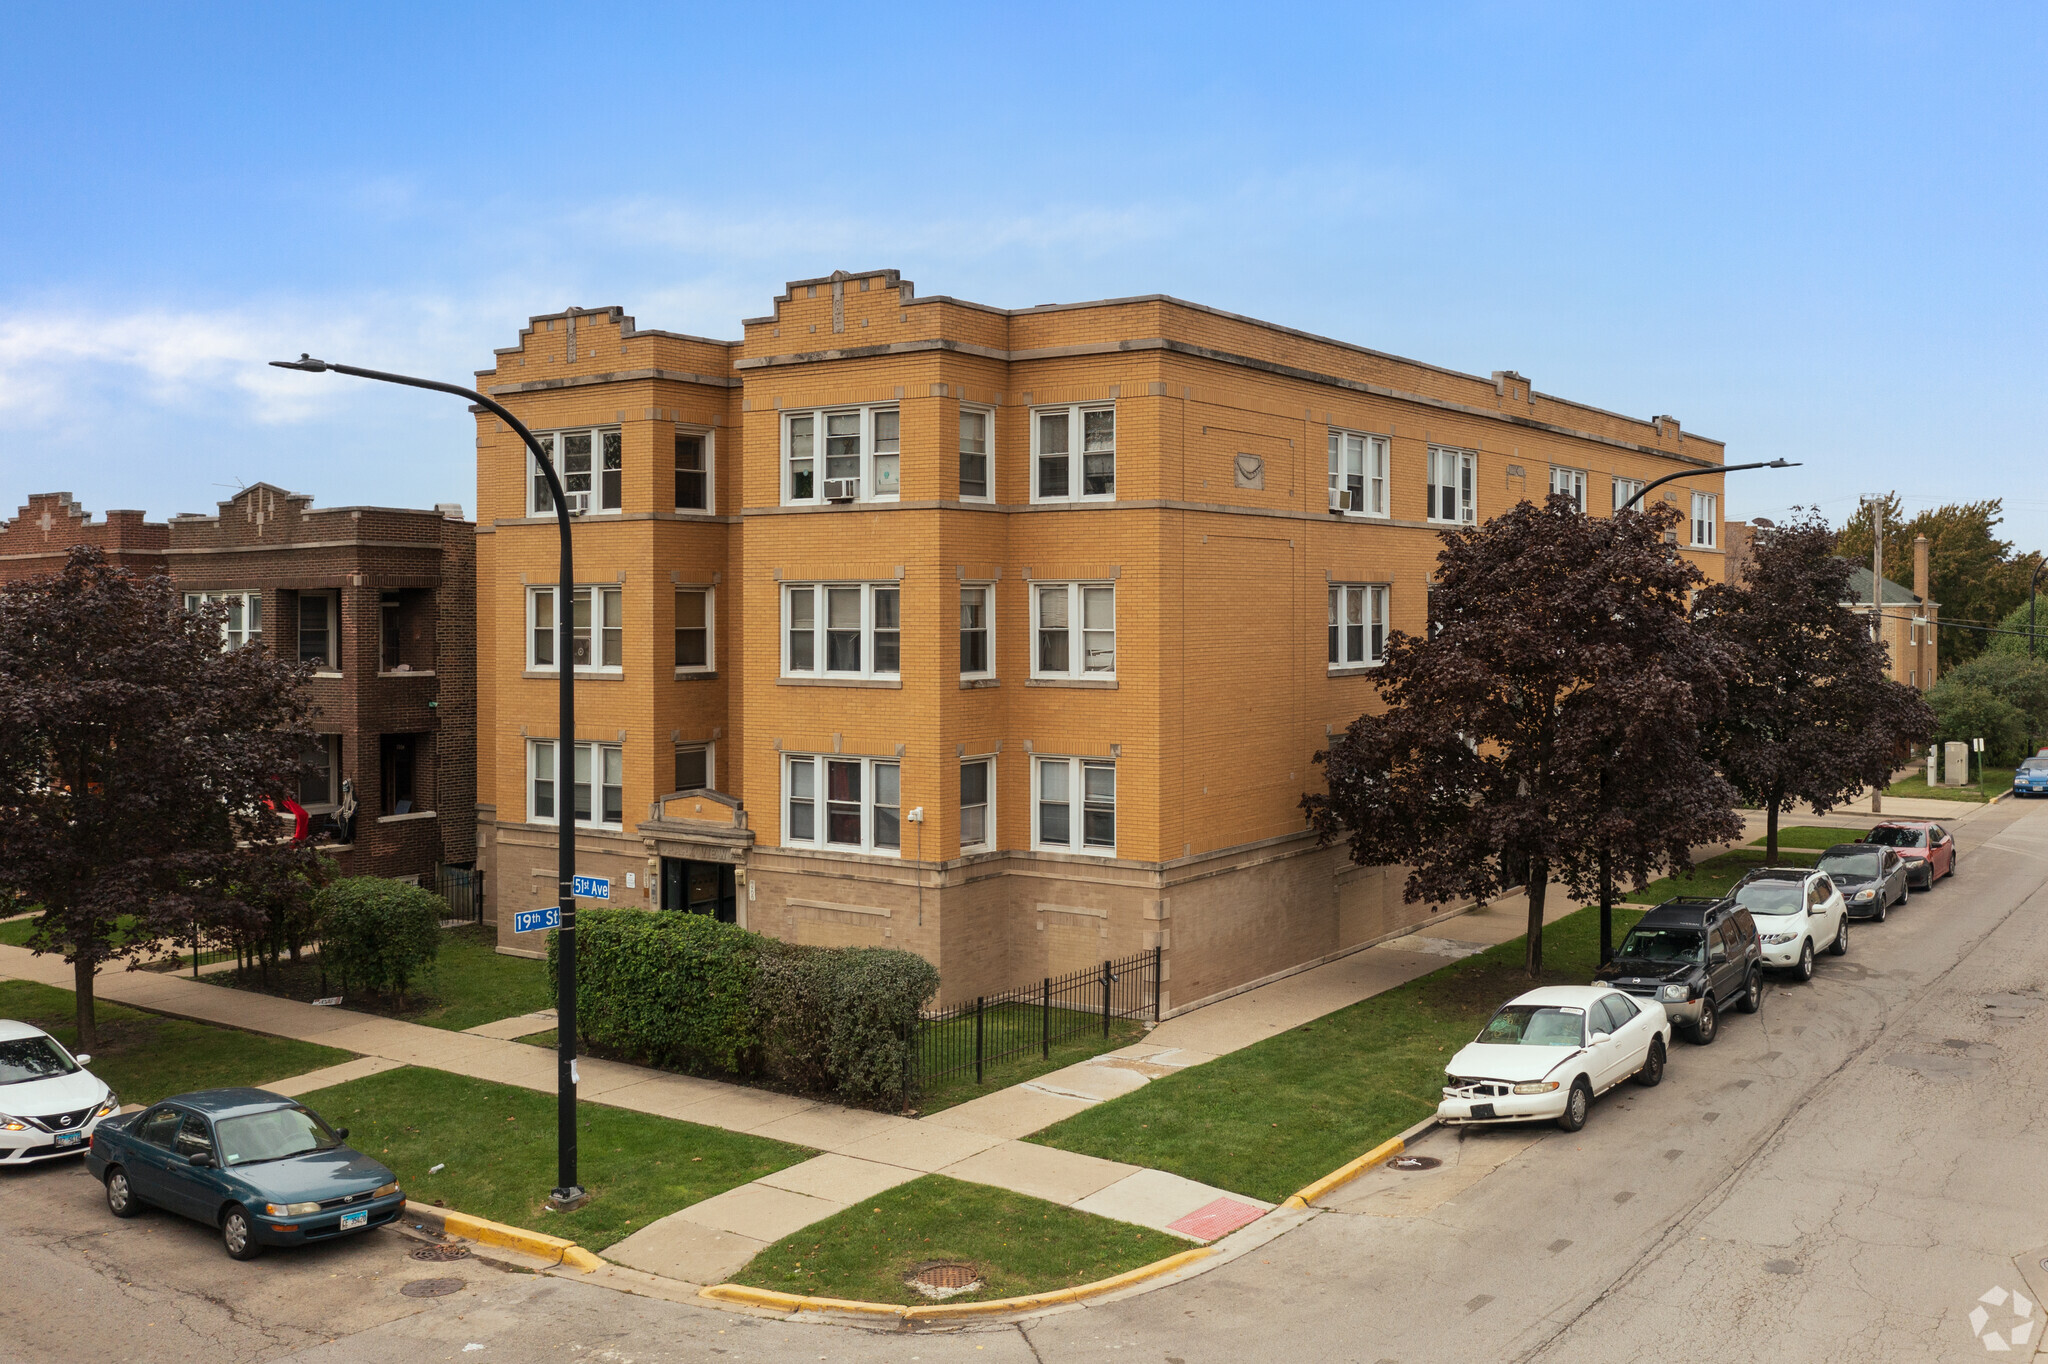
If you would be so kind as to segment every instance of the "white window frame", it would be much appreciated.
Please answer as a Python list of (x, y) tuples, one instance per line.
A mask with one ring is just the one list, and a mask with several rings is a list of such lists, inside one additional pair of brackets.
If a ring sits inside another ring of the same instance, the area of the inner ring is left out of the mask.
[(1704, 492), (1693, 492), (1691, 496), (1692, 521), (1691, 534), (1691, 547), (1698, 549), (1718, 549), (1718, 494)]
[[(1636, 498), (1644, 491), (1647, 481), (1616, 475), (1613, 480), (1613, 510), (1618, 512), (1626, 506), (1632, 498)], [(1641, 510), (1642, 506), (1639, 500), (1635, 509)]]
[[(1329, 644), (1338, 657), (1328, 660), (1327, 669), (1333, 673), (1380, 666), (1384, 662), (1388, 623), (1389, 586), (1384, 584), (1332, 582), (1329, 587)], [(1357, 625), (1351, 624), (1350, 615), (1355, 602), (1360, 619)]]
[(700, 752), (704, 755), (705, 781), (701, 787), (676, 786), (677, 791), (716, 790), (716, 741), (681, 742), (674, 745), (674, 756), (689, 752)]
[[(1115, 682), (1116, 628), (1116, 582), (1086, 581), (1060, 582), (1031, 581), (1028, 585), (1030, 597), (1030, 676), (1034, 679)], [(1043, 593), (1064, 590), (1066, 597), (1067, 669), (1062, 671), (1047, 670), (1041, 666), (1042, 602)], [(1090, 591), (1109, 592), (1111, 619), (1110, 629), (1110, 667), (1106, 670), (1088, 668), (1087, 634), (1100, 632), (1085, 629), (1083, 615)]]
[(978, 840), (970, 840), (966, 835), (966, 811), (971, 807), (966, 804), (963, 790), (959, 807), (960, 849), (962, 854), (991, 851), (997, 846), (996, 810), (998, 788), (996, 755), (962, 757), (958, 764), (963, 773), (968, 766), (981, 765), (986, 769), (986, 786), (982, 805), (982, 837)]
[[(262, 617), (263, 593), (259, 590), (210, 590), (206, 591), (186, 591), (183, 598), (186, 611), (197, 611), (202, 605), (238, 599), (241, 603), (242, 626), (239, 630), (230, 628), (228, 620), (224, 617), (221, 628), (223, 652), (261, 642), (263, 634)], [(255, 606), (255, 625), (250, 625), (250, 607)]]
[[(1476, 525), (1477, 456), (1475, 452), (1454, 447), (1431, 445), (1428, 449), (1428, 521), (1433, 524)], [(1451, 475), (1456, 515), (1451, 517), (1440, 516), (1442, 505), (1440, 472)]]
[[(620, 662), (616, 664), (593, 663), (575, 665), (578, 674), (621, 675), (624, 670), (624, 628), (623, 587), (617, 583), (577, 584), (571, 599), (572, 615), (571, 646), (573, 650), (573, 609), (576, 599), (587, 596), (590, 603), (590, 632), (593, 658), (602, 660), (606, 634), (617, 632)], [(558, 661), (539, 662), (536, 650), (541, 623), (538, 617), (537, 597), (545, 593), (558, 600), (559, 594), (556, 585), (536, 584), (527, 588), (527, 670), (535, 672), (558, 672)], [(558, 622), (551, 622), (547, 633), (558, 648), (560, 639)], [(607, 618), (606, 603), (616, 600), (618, 615), (616, 623)]]
[(1341, 514), (1374, 519), (1387, 519), (1390, 515), (1390, 441), (1386, 436), (1331, 426), (1328, 437), (1329, 503), (1332, 510), (1341, 509), (1341, 492), (1350, 489), (1351, 472), (1348, 466), (1355, 444), (1359, 467), (1356, 505)]
[[(1032, 760), (1031, 837), (1034, 850), (1085, 854), (1112, 858), (1116, 856), (1115, 834), (1116, 772), (1117, 764), (1114, 760), (1076, 757), (1038, 756)], [(1046, 799), (1046, 774), (1049, 768), (1062, 768), (1065, 772), (1067, 817), (1069, 841), (1062, 843), (1049, 841), (1044, 836), (1044, 807), (1049, 803)], [(1111, 840), (1107, 845), (1090, 842), (1086, 831), (1089, 812), (1101, 810), (1100, 804), (1088, 797), (1087, 778), (1090, 771), (1104, 769), (1110, 773), (1110, 796), (1108, 807), (1111, 824)]]
[[(784, 678), (839, 680), (895, 680), (901, 678), (902, 619), (902, 585), (898, 580), (875, 582), (815, 582), (782, 584), (780, 633), (781, 673)], [(858, 591), (859, 595), (860, 668), (856, 670), (829, 669), (828, 606), (832, 592)], [(885, 670), (876, 667), (876, 614), (877, 594), (887, 592), (896, 593), (897, 668)], [(812, 667), (803, 670), (792, 666), (793, 598), (799, 592), (811, 592), (812, 622)]]
[[(832, 754), (784, 753), (781, 762), (781, 846), (825, 850), (860, 855), (901, 858), (902, 821), (901, 764), (899, 759)], [(860, 834), (858, 842), (839, 842), (829, 839), (831, 806), (848, 803), (828, 800), (831, 767), (835, 764), (851, 766), (860, 772), (859, 822)], [(792, 805), (797, 799), (793, 774), (800, 764), (809, 764), (812, 785), (809, 799), (813, 837), (800, 839), (793, 832)], [(895, 774), (897, 803), (892, 806), (878, 802), (878, 772), (885, 769)], [(897, 841), (893, 846), (877, 840), (882, 811), (894, 812)]]
[[(704, 603), (704, 662), (700, 664), (675, 664), (674, 670), (677, 677), (716, 672), (716, 588), (711, 586), (679, 586), (674, 589), (677, 606), (685, 595), (700, 595)], [(683, 628), (680, 623), (681, 613), (677, 609), (672, 618), (672, 627), (677, 635)]]
[[(339, 591), (332, 589), (316, 589), (298, 591), (293, 614), (294, 637), (302, 635), (305, 606), (309, 600), (318, 600), (325, 604), (327, 642), (324, 662), (316, 662), (315, 675), (332, 675), (341, 673)], [(296, 655), (301, 662), (307, 661), (303, 653), (303, 646), (295, 642)]]
[(1573, 498), (1578, 511), (1583, 515), (1587, 509), (1586, 501), (1587, 497), (1588, 475), (1587, 470), (1552, 465), (1551, 470), (1551, 493), (1563, 493)]
[(964, 617), (967, 592), (981, 593), (983, 614), (980, 631), (984, 638), (985, 669), (975, 671), (966, 669), (963, 659), (960, 675), (963, 680), (981, 680), (995, 677), (997, 669), (995, 622), (996, 587), (994, 583), (961, 582), (960, 587), (962, 620), (959, 633), (963, 636), (968, 632)]
[[(590, 754), (590, 771), (595, 780), (583, 784), (591, 786), (592, 819), (575, 821), (576, 827), (618, 829), (623, 827), (623, 745), (615, 743), (578, 742), (575, 747)], [(572, 758), (572, 789), (565, 798), (559, 787), (556, 740), (543, 738), (527, 740), (526, 808), (528, 823), (554, 825), (559, 824), (560, 808), (565, 801), (573, 806), (574, 767)], [(603, 820), (603, 792), (610, 783), (603, 780), (603, 765), (608, 754), (617, 754), (621, 769), (619, 782), (621, 818), (615, 821)], [(536, 785), (541, 779), (551, 783), (555, 815), (540, 815), (536, 808)]]
[(716, 450), (715, 429), (678, 424), (674, 429), (676, 439), (695, 439), (701, 442), (703, 465), (702, 473), (705, 491), (703, 508), (688, 507), (678, 502), (673, 510), (688, 515), (710, 515), (716, 513)]
[[(827, 505), (822, 492), (826, 476), (826, 430), (828, 417), (857, 416), (859, 492), (854, 504), (900, 501), (901, 438), (901, 403), (893, 402), (868, 405), (847, 404), (785, 411), (781, 414), (779, 475), (782, 505)], [(896, 414), (898, 437), (896, 452), (898, 475), (896, 492), (877, 494), (877, 417), (883, 414)], [(796, 496), (793, 444), (796, 423), (808, 419), (811, 424), (811, 496)]]
[[(1054, 504), (1115, 501), (1116, 475), (1116, 403), (1041, 404), (1030, 409), (1030, 502)], [(1091, 493), (1081, 491), (1085, 484), (1086, 433), (1087, 415), (1105, 413), (1111, 416), (1109, 489), (1105, 492)], [(1066, 415), (1068, 451), (1049, 455), (1041, 449), (1041, 418), (1060, 414)], [(1046, 458), (1066, 458), (1067, 492), (1063, 494), (1041, 494), (1041, 464)]]
[[(623, 431), (618, 424), (576, 427), (534, 433), (535, 438), (550, 455), (566, 495), (581, 491), (588, 493), (588, 505), (581, 514), (621, 514), (623, 499)], [(526, 461), (528, 469), (528, 516), (554, 517), (554, 508), (537, 457), (528, 449)], [(572, 475), (564, 465), (566, 439), (574, 436), (589, 436), (591, 444), (589, 469), (572, 477), (588, 479), (588, 487), (579, 490), (570, 486)], [(603, 475), (606, 471), (607, 437), (618, 441), (619, 462), (617, 490), (608, 489)], [(607, 492), (613, 492), (615, 500), (609, 506), (603, 501)]]
[(308, 802), (303, 799), (303, 789), (299, 791), (301, 807), (314, 814), (325, 813), (337, 808), (342, 777), (342, 735), (338, 733), (316, 733), (308, 747), (318, 747), (324, 750), (328, 761), (329, 795), (325, 801)]
[[(994, 502), (996, 492), (995, 467), (996, 454), (995, 449), (996, 415), (994, 409), (964, 404), (960, 408), (961, 421), (970, 416), (980, 416), (984, 424), (983, 449), (979, 456), (984, 466), (984, 492), (979, 494), (968, 493), (963, 482), (956, 485), (960, 500), (975, 502)], [(961, 461), (965, 460), (974, 454), (965, 448), (966, 436), (964, 430), (959, 433)]]

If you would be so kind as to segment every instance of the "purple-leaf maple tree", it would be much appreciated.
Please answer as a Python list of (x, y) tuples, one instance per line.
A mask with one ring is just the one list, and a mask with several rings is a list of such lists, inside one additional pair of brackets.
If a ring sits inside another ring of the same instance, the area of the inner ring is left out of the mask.
[(1664, 504), (1607, 518), (1587, 518), (1568, 497), (1553, 494), (1540, 506), (1526, 501), (1484, 525), (1446, 532), (1431, 596), (1431, 632), (1392, 635), (1379, 677), (1384, 713), (1362, 715), (1318, 757), (1328, 791), (1306, 795), (1301, 805), (1322, 841), (1345, 840), (1356, 863), (1407, 866), (1406, 899), (1441, 903), (1528, 887), (1527, 970), (1540, 975), (1545, 894), (1553, 877), (1609, 906), (1617, 878), (1643, 884), (1658, 867), (1688, 867), (1693, 844), (1736, 836), (1731, 791), (1700, 758), (1701, 728), (1722, 707), (1724, 658), (1687, 624), (1685, 595), (1703, 579), (1664, 542), (1678, 515)]
[(1741, 583), (1711, 585), (1695, 600), (1695, 624), (1737, 660), (1729, 680), (1729, 702), (1712, 735), (1713, 757), (1748, 805), (1767, 813), (1767, 861), (1777, 861), (1780, 816), (1801, 801), (1823, 814), (1869, 787), (1883, 787), (1914, 746), (1935, 734), (1938, 721), (1918, 690), (1890, 679), (1887, 649), (1870, 635), (1868, 616), (1845, 606), (1853, 564), (1834, 556), (1834, 534), (1816, 512), (1794, 522), (1758, 527)]
[(237, 880), (274, 880), (271, 863), (287, 863), (317, 872), (311, 851), (288, 844), (289, 830), (264, 803), (290, 794), (310, 732), (300, 666), (257, 647), (224, 650), (220, 607), (187, 612), (172, 582), (112, 567), (96, 547), (78, 547), (60, 572), (0, 586), (0, 892), (41, 910), (34, 937), (41, 949), (61, 952), (74, 969), (79, 1046), (94, 1048), (94, 975), (104, 963), (141, 957), (196, 923), (232, 911)]

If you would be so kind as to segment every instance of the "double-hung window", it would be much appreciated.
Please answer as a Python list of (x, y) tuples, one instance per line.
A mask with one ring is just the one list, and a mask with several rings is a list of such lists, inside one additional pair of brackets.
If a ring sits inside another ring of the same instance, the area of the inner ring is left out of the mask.
[(301, 760), (298, 795), (300, 805), (307, 808), (332, 806), (339, 799), (338, 775), (340, 767), (340, 734), (316, 734), (308, 741)]
[[(619, 512), (622, 505), (623, 444), (621, 430), (599, 428), (535, 434), (537, 442), (550, 454), (572, 513)], [(533, 516), (551, 516), (555, 511), (548, 486), (536, 459), (529, 453), (531, 495), (529, 511)]]
[(1114, 855), (1116, 834), (1116, 764), (1073, 758), (1037, 757), (1034, 823), (1034, 845), (1042, 849)]
[(339, 668), (338, 594), (331, 591), (301, 591), (297, 596), (298, 655), (301, 662), (312, 663), (316, 671), (333, 671)]
[[(617, 744), (579, 743), (573, 746), (570, 811), (575, 823), (618, 827), (623, 823), (623, 749)], [(557, 822), (560, 817), (558, 751), (556, 740), (529, 740), (529, 820), (533, 822)]]
[(1113, 584), (1031, 583), (1034, 641), (1031, 675), (1036, 678), (1114, 680), (1116, 667), (1115, 591)]
[(987, 500), (993, 497), (991, 469), (990, 440), (993, 417), (989, 411), (962, 407), (959, 414), (959, 497), (969, 500)]
[(900, 763), (869, 758), (793, 754), (784, 756), (783, 844), (892, 855), (900, 854)]
[(1035, 408), (1032, 412), (1033, 475), (1032, 496), (1034, 501), (1113, 500), (1115, 489), (1115, 407), (1071, 405)]
[[(1630, 507), (1631, 502), (1644, 491), (1646, 481), (1616, 476), (1613, 480), (1613, 510), (1619, 511)], [(1638, 501), (1632, 509), (1639, 511), (1643, 509)]]
[(1714, 549), (1718, 542), (1718, 498), (1715, 494), (1694, 492), (1691, 499), (1692, 548)]
[(714, 607), (714, 588), (678, 588), (675, 593), (675, 668), (678, 674), (712, 671), (715, 667), (713, 655)]
[(995, 666), (992, 648), (992, 613), (994, 590), (991, 585), (969, 585), (960, 588), (960, 672), (963, 678), (979, 678), (993, 675)]
[(1381, 517), (1388, 515), (1388, 441), (1385, 437), (1340, 430), (1332, 428), (1328, 440), (1330, 508), (1348, 514)]
[(675, 510), (685, 512), (707, 512), (713, 511), (711, 435), (677, 431), (674, 440), (675, 464)]
[(1429, 521), (1462, 524), (1476, 524), (1476, 456), (1471, 452), (1432, 446), (1428, 452), (1428, 517)]
[[(571, 604), (571, 653), (575, 669), (613, 673), (622, 670), (623, 634), (622, 589), (614, 587), (576, 587)], [(539, 671), (557, 669), (557, 611), (560, 594), (556, 586), (529, 588), (529, 669)]]
[(784, 412), (783, 417), (784, 484), (784, 504), (817, 504), (821, 502), (895, 500), (900, 493), (900, 411), (893, 406)]
[(713, 750), (714, 743), (683, 744), (676, 747), (674, 755), (674, 791), (686, 791), (714, 788)]
[(901, 636), (900, 587), (890, 584), (790, 584), (784, 586), (783, 675), (796, 677), (893, 678), (900, 675)]
[(253, 592), (187, 592), (183, 598), (186, 610), (195, 612), (208, 603), (222, 603), (225, 607), (222, 634), (224, 648), (231, 650), (260, 642), (262, 634), (262, 593)]
[(994, 834), (992, 804), (994, 784), (993, 777), (994, 759), (978, 758), (962, 762), (960, 770), (960, 812), (959, 841), (963, 852), (982, 850), (992, 846)]
[(1328, 664), (1331, 669), (1375, 665), (1383, 663), (1387, 615), (1387, 587), (1383, 585), (1339, 585), (1329, 588)]
[(1583, 470), (1554, 466), (1551, 470), (1551, 493), (1562, 494), (1572, 498), (1576, 509), (1583, 514), (1586, 508), (1587, 473)]

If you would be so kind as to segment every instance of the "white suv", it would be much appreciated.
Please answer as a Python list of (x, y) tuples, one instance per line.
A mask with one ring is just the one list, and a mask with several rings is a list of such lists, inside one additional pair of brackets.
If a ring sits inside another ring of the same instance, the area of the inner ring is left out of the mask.
[(1823, 948), (1837, 957), (1847, 952), (1847, 917), (1844, 899), (1828, 874), (1805, 869), (1768, 867), (1749, 874), (1736, 888), (1732, 896), (1737, 905), (1750, 911), (1760, 935), (1764, 965), (1790, 971), (1797, 980), (1808, 981), (1813, 977), (1815, 956)]

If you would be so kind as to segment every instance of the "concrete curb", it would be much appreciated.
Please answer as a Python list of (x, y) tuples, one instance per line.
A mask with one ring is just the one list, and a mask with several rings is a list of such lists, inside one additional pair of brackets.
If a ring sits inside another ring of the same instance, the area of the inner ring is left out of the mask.
[(1417, 1140), (1437, 1127), (1437, 1119), (1433, 1116), (1419, 1122), (1395, 1137), (1308, 1185), (1281, 1203), (1281, 1208), (1302, 1209), (1368, 1170), (1403, 1152), (1409, 1143)]
[(604, 1265), (600, 1257), (564, 1238), (555, 1237), (408, 1200), (405, 1205), (405, 1216), (435, 1228), (444, 1234), (462, 1237), (483, 1244), (516, 1251), (548, 1262), (589, 1273)]
[(1172, 1272), (1215, 1254), (1214, 1247), (1197, 1247), (1103, 1280), (1068, 1288), (1004, 1299), (949, 1305), (910, 1306), (802, 1296), (729, 1283), (702, 1288), (700, 1296), (718, 1301), (791, 1313), (810, 1312), (850, 1314), (895, 1318), (903, 1322), (944, 1321), (1030, 1312), (1114, 1292)]

